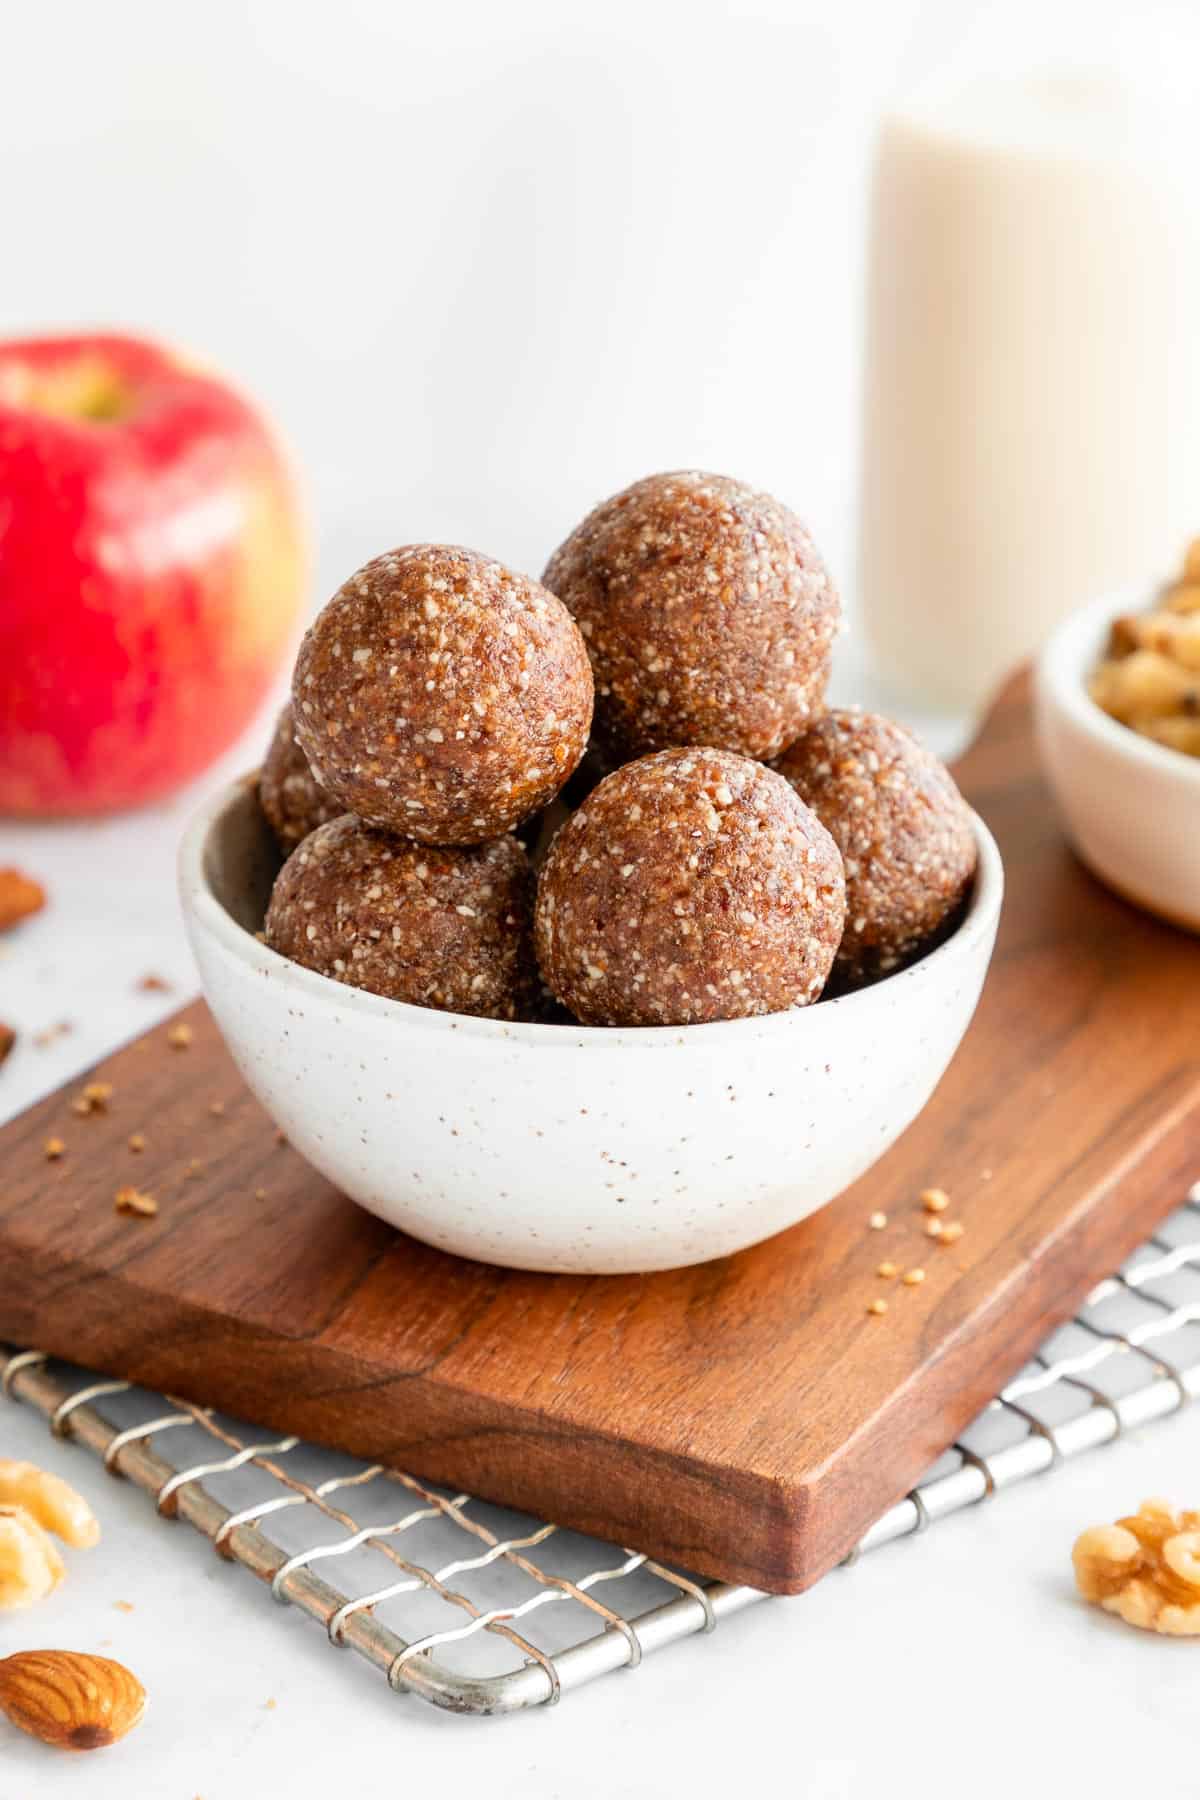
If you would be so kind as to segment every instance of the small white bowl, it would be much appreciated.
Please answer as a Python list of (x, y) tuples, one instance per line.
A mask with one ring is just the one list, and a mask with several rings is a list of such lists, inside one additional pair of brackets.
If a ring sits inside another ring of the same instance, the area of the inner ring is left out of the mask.
[(422, 1009), (355, 990), (285, 960), (257, 939), (277, 860), (253, 793), (242, 783), (207, 805), (191, 825), (180, 852), (181, 901), (209, 1003), (244, 1079), (291, 1142), (325, 1176), (367, 1209), (427, 1243), (457, 1254), (522, 1269), (592, 1273), (649, 1271), (721, 1257), (777, 1233), (827, 1203), (871, 1166), (922, 1109), (954, 1054), (976, 1005), (993, 947), (1004, 885), (1000, 857), (992, 836), (978, 819), (979, 872), (966, 915), (954, 935), (917, 964), (866, 990), (802, 1010), (716, 1024), (631, 1030), (507, 1023)]
[(1122, 897), (1184, 929), (1200, 933), (1200, 760), (1149, 740), (1107, 715), (1090, 697), (1086, 678), (1105, 652), (1110, 624), (1119, 615), (1150, 609), (1154, 594), (1124, 591), (1103, 596), (1068, 618), (1051, 637), (1038, 659), (1035, 684), (1037, 725), (1042, 761), (1071, 842), (1083, 862)]

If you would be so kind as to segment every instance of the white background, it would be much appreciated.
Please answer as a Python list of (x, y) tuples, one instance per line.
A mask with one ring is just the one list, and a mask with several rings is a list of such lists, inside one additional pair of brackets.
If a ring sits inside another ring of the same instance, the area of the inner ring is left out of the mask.
[(1162, 78), (1196, 66), (1198, 31), (1191, 0), (1007, 0), (773, 0), (721, 5), (709, 0), (430, 0), (264, 0), (188, 7), (124, 0), (98, 5), (2, 0), (0, 135), (4, 156), (0, 331), (111, 321), (181, 340), (227, 367), (265, 400), (296, 446), (309, 483), (328, 585), (385, 543), (417, 537), (461, 540), (537, 572), (549, 551), (596, 500), (650, 470), (696, 464), (763, 483), (807, 518), (838, 572), (851, 585), (849, 520), (857, 449), (863, 212), (872, 123), (891, 95), (938, 67), (1045, 58), (1144, 66)]
[[(369, 553), (414, 536), (464, 541), (533, 570), (594, 500), (652, 469), (697, 463), (761, 482), (807, 516), (851, 599), (865, 193), (872, 123), (890, 95), (936, 66), (1050, 57), (1195, 68), (1195, 7), (1135, 4), (993, 6), (980, 0), (804, 5), (446, 3), (14, 5), (0, 0), (0, 333), (101, 322), (164, 335), (211, 356), (261, 396), (291, 439), (305, 474), (319, 550), (314, 602)], [(179, 1529), (147, 1523), (145, 1504), (15, 1409), (0, 1408), (0, 1451), (48, 1461), (94, 1493), (108, 1538), (39, 1614), (3, 1623), (0, 1650), (32, 1642), (113, 1647), (147, 1678), (154, 1712), (125, 1750), (65, 1764), (0, 1737), (2, 1799), (230, 1800), (381, 1792), (549, 1796), (719, 1794), (759, 1781), (822, 1800), (882, 1792), (1194, 1795), (1196, 1650), (1142, 1640), (1073, 1603), (1066, 1556), (1075, 1529), (1157, 1490), (1197, 1503), (1197, 1419), (1182, 1420), (835, 1577), (804, 1601), (766, 1606), (539, 1716), (498, 1724), (461, 1723), (400, 1700)], [(170, 868), (186, 797), (136, 818), (84, 828), (0, 828), (0, 852), (46, 879), (53, 907), (0, 950), (0, 1010), (27, 1034), (0, 1081), (1, 1118), (176, 1002), (193, 980), (174, 912)], [(164, 1001), (132, 992), (148, 968), (171, 975), (179, 991)], [(75, 1031), (43, 1051), (28, 1036), (64, 1016)], [(252, 761), (263, 726), (227, 765)]]

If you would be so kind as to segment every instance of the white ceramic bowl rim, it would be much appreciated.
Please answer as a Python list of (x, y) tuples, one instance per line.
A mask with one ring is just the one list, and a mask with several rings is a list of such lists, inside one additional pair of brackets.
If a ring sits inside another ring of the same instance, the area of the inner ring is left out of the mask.
[(210, 799), (194, 817), (181, 843), (179, 862), (181, 896), (197, 922), (251, 972), (269, 973), (304, 998), (330, 1003), (364, 1017), (400, 1024), (435, 1038), (446, 1034), (527, 1044), (531, 1049), (552, 1050), (569, 1042), (607, 1050), (703, 1044), (709, 1050), (724, 1042), (779, 1039), (781, 1050), (796, 1051), (796, 1033), (817, 1032), (830, 1007), (862, 1009), (865, 1015), (882, 987), (903, 981), (919, 989), (948, 959), (964, 957), (994, 922), (1003, 893), (1003, 867), (994, 837), (976, 813), (971, 813), (979, 854), (978, 870), (964, 916), (951, 936), (916, 963), (873, 985), (812, 1006), (765, 1015), (684, 1026), (671, 1025), (622, 1028), (505, 1021), (427, 1009), (368, 993), (309, 970), (279, 955), (235, 921), (213, 892), (205, 868), (206, 847), (225, 811), (246, 794), (245, 780), (237, 780)]
[(1103, 655), (1109, 627), (1119, 616), (1146, 611), (1155, 594), (1126, 589), (1104, 594), (1072, 614), (1052, 633), (1038, 660), (1038, 678), (1071, 720), (1091, 737), (1134, 762), (1200, 786), (1200, 759), (1148, 738), (1110, 716), (1092, 699), (1086, 679)]

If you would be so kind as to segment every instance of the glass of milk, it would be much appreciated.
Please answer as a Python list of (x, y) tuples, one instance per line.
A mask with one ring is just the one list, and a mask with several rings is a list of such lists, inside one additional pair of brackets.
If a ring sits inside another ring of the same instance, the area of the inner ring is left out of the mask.
[(1148, 589), (1200, 528), (1200, 110), (1100, 75), (982, 80), (901, 106), (884, 121), (878, 146), (872, 207), (859, 572), (861, 616), (881, 683), (913, 701), (951, 711), (977, 707), (1007, 670), (1033, 650), (1059, 618), (1098, 592), (1130, 582)]

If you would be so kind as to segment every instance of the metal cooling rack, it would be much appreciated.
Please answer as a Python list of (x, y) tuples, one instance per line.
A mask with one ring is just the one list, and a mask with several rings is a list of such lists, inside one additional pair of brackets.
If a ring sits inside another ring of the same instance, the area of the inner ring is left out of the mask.
[[(767, 1596), (748, 1588), (707, 1581), (544, 1522), (286, 1437), (271, 1438), (204, 1409), (54, 1364), (39, 1353), (0, 1348), (4, 1393), (39, 1408), (56, 1435), (78, 1441), (152, 1496), (160, 1515), (185, 1520), (268, 1586), (277, 1602), (295, 1605), (323, 1625), (332, 1645), (354, 1651), (384, 1673), (390, 1685), (456, 1712), (487, 1715), (557, 1701), (566, 1691), (692, 1634), (712, 1631), (726, 1616)], [(1036, 1356), (908, 1496), (882, 1516), (847, 1560), (925, 1527), (1012, 1484), (1178, 1410), (1200, 1395), (1200, 1185), (1118, 1274), (1098, 1284), (1075, 1320), (1053, 1333)]]

